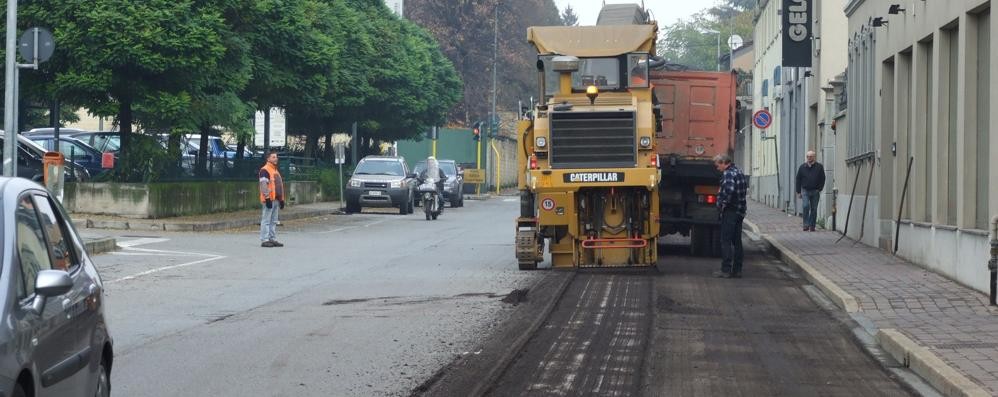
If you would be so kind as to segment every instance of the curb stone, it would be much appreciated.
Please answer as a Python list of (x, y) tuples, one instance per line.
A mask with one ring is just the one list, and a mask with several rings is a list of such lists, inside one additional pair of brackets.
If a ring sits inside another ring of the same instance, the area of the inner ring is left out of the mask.
[(91, 255), (99, 255), (105, 253), (112, 252), (117, 250), (116, 238), (104, 237), (106, 238), (87, 239), (84, 243), (86, 251)]
[(933, 353), (895, 329), (879, 329), (876, 339), (880, 345), (899, 362), (924, 378), (944, 395), (956, 397), (988, 397), (989, 393), (972, 381), (958, 372)]
[[(944, 395), (950, 397), (983, 397), (991, 395), (978, 385), (961, 374), (932, 352), (895, 329), (876, 329), (876, 340), (883, 350), (887, 352), (905, 367), (924, 379)], [(746, 219), (744, 223), (753, 233), (759, 236), (775, 251), (779, 254), (780, 259), (799, 268), (805, 275), (807, 279), (820, 289), (840, 308), (851, 315), (861, 312), (857, 300), (801, 258), (767, 234), (761, 233), (760, 228), (752, 222)]]

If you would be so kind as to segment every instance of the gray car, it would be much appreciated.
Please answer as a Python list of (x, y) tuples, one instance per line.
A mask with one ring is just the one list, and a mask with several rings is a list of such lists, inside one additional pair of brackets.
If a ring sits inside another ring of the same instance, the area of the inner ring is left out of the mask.
[(415, 181), (415, 175), (411, 174), (403, 158), (392, 156), (367, 156), (359, 162), (350, 179), (345, 192), (346, 212), (353, 213), (360, 212), (363, 207), (388, 208), (398, 208), (401, 215), (413, 213), (415, 195), (414, 191)]
[(110, 396), (110, 374), (113, 357), (111, 340), (104, 315), (104, 285), (84, 248), (84, 244), (62, 207), (38, 184), (19, 178), (0, 178), (0, 189), (3, 195), (3, 261), (0, 271), (0, 297), (4, 318), (0, 326), (0, 395), (19, 397), (70, 396)]

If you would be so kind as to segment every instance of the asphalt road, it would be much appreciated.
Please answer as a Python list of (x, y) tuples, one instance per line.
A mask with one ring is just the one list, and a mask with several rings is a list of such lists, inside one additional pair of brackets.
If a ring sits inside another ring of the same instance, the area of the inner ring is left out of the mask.
[[(496, 396), (910, 396), (893, 375), (860, 348), (846, 325), (818, 306), (805, 291), (805, 283), (792, 272), (757, 249), (748, 250), (744, 279), (714, 279), (710, 274), (718, 265), (718, 260), (683, 256), (684, 247), (666, 247), (657, 271), (631, 272), (582, 272), (574, 278), (546, 321), (488, 390)], [(477, 376), (455, 368), (450, 376)]]
[(518, 203), (500, 200), (467, 203), (465, 208), (447, 209), (438, 221), (428, 222), (419, 213), (410, 216), (370, 213), (289, 223), (278, 230), (285, 248), (261, 248), (255, 231), (207, 234), (118, 235), (123, 251), (95, 258), (107, 287), (107, 310), (116, 348), (112, 394), (120, 396), (341, 396), (406, 395), (445, 364), (470, 353), (513, 309), (500, 300), (515, 289), (532, 285), (543, 274), (517, 271), (513, 257), (513, 220)]

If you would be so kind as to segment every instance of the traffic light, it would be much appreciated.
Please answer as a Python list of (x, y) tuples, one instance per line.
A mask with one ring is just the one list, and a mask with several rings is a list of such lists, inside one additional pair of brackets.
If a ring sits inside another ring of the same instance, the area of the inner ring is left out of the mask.
[(476, 122), (473, 126), (473, 139), (476, 141), (480, 141), (481, 137), (481, 128), (482, 122), (478, 121), (480, 122)]

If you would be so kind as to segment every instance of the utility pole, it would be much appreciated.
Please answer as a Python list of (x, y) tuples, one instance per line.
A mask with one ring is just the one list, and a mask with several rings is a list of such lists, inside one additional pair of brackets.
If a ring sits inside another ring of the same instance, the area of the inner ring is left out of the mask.
[[(500, 0), (497, 0), (494, 15), (494, 40), (493, 63), (492, 67), (493, 71), (491, 115), (489, 119), (490, 126), (489, 127), (490, 135), (489, 133), (490, 142), (497, 134), (497, 117), (496, 113), (497, 101), (497, 63), (498, 41), (498, 17), (500, 2)], [(490, 169), (492, 154), (487, 152), (486, 169)], [(486, 180), (488, 180), (491, 173), (487, 173), (487, 177)], [(497, 185), (501, 182), (497, 181), (493, 182)]]
[(4, 128), (6, 136), (4, 140), (3, 176), (16, 177), (16, 160), (17, 152), (16, 148), (17, 140), (17, 127), (15, 120), (17, 110), (15, 102), (16, 92), (16, 77), (17, 67), (16, 63), (17, 47), (16, 25), (17, 17), (17, 0), (7, 0), (7, 9), (5, 72), (5, 95)]

